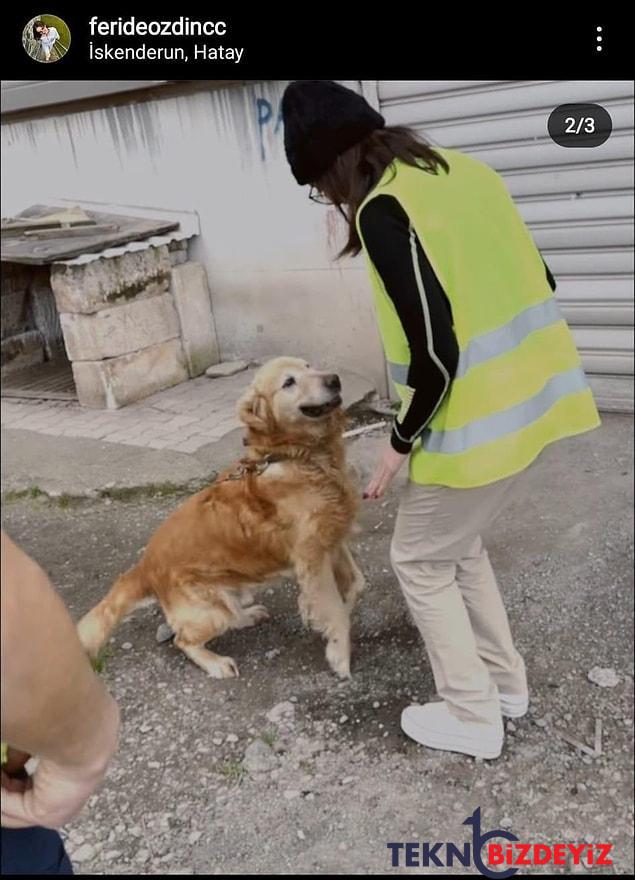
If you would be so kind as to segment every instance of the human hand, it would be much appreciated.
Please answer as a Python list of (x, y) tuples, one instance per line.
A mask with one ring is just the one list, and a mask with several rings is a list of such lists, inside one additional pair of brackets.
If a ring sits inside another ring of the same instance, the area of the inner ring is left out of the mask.
[(100, 784), (106, 772), (110, 759), (116, 748), (119, 719), (118, 711), (113, 701), (113, 710), (104, 722), (106, 729), (100, 730), (100, 747), (97, 755), (76, 764), (63, 765), (41, 756), (32, 776), (26, 778), (14, 777), (2, 770), (1, 808), (1, 823), (3, 827), (20, 828), (35, 826), (58, 828), (64, 825), (78, 813)]
[(27, 753), (8, 746), (6, 761), (2, 764), (1, 773), (1, 786), (8, 791), (22, 792), (27, 788), (30, 780), (25, 768), (25, 764), (27, 763), (31, 756)]
[(366, 499), (375, 499), (382, 496), (402, 466), (407, 461), (408, 456), (395, 451), (390, 444), (385, 449), (365, 490), (363, 496)]

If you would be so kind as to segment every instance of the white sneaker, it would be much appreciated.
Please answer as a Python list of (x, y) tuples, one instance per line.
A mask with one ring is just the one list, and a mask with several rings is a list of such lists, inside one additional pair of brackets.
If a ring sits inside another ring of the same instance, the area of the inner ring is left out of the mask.
[(508, 695), (499, 692), (499, 697), (502, 716), (503, 715), (510, 718), (520, 718), (527, 714), (529, 698), (528, 692), (522, 695)]
[(504, 735), (502, 721), (494, 722), (469, 722), (458, 719), (449, 709), (445, 702), (435, 702), (422, 705), (407, 706), (402, 712), (401, 721), (402, 730), (411, 738), (420, 744), (433, 748), (458, 752), (476, 757), (491, 759), (497, 758), (501, 754)]

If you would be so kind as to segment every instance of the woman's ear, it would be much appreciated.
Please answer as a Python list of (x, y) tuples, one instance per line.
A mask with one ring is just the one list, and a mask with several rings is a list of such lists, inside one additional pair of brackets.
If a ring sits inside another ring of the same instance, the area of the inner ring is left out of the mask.
[(269, 413), (265, 397), (254, 388), (249, 388), (242, 397), (238, 401), (237, 413), (240, 420), (247, 426), (255, 430), (262, 431), (267, 430), (269, 423)]

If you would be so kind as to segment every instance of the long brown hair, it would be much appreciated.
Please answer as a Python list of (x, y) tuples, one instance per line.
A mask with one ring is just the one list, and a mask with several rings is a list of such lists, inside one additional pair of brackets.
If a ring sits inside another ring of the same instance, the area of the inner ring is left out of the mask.
[(356, 227), (356, 214), (361, 204), (383, 175), (386, 168), (396, 160), (400, 160), (409, 165), (419, 167), (423, 171), (436, 174), (440, 166), (447, 174), (450, 168), (444, 158), (420, 138), (412, 129), (402, 126), (393, 126), (374, 130), (368, 136), (339, 156), (330, 168), (315, 184), (321, 195), (337, 208), (345, 218), (348, 225), (348, 240), (337, 256), (356, 255), (361, 251), (362, 246)]

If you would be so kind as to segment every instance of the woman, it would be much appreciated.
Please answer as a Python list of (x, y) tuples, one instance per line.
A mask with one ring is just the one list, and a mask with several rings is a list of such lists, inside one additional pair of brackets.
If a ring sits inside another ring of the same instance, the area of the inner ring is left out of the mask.
[(514, 645), (502, 600), (480, 535), (514, 493), (519, 476), (550, 442), (595, 428), (600, 421), (570, 332), (558, 312), (553, 295), (555, 284), (501, 178), (489, 167), (455, 150), (432, 149), (404, 127), (386, 127), (384, 120), (361, 96), (331, 81), (297, 81), (287, 86), (282, 103), (287, 158), (298, 184), (312, 184), (312, 198), (337, 206), (347, 222), (348, 240), (339, 256), (365, 253), (385, 353), (402, 406), (394, 421), (391, 437), (366, 488), (365, 498), (379, 498), (408, 458), (410, 479), (402, 497), (391, 547), (391, 562), (428, 653), (440, 701), (405, 708), (401, 728), (420, 744), (486, 758), (498, 757), (503, 743), (502, 715), (521, 717), (528, 709), (528, 690), (523, 660)]
[(51, 53), (56, 41), (60, 39), (59, 31), (53, 26), (47, 26), (42, 20), (36, 20), (33, 25), (33, 33), (34, 39), (38, 40), (45, 56), (45, 61), (48, 62), (51, 60)]

